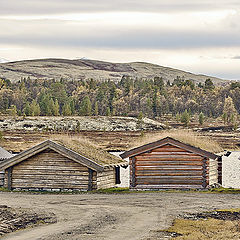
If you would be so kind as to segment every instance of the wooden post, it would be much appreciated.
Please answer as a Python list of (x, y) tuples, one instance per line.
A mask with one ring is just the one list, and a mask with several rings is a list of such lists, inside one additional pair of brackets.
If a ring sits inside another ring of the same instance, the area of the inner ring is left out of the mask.
[(205, 158), (203, 159), (202, 174), (203, 179), (202, 184), (203, 188), (206, 188), (207, 186), (207, 159)]
[(136, 161), (135, 157), (132, 157), (131, 160), (131, 174), (130, 178), (131, 182), (130, 185), (131, 187), (135, 187), (136, 185), (136, 175), (135, 177), (136, 171)]
[(7, 182), (7, 186), (8, 190), (12, 190), (12, 167), (9, 167), (8, 170), (8, 176), (7, 174), (8, 177)]
[(89, 174), (88, 185), (88, 191), (92, 191), (93, 185), (93, 170), (89, 168), (88, 170)]
[(221, 156), (219, 157), (218, 158), (218, 183), (222, 185), (222, 156)]

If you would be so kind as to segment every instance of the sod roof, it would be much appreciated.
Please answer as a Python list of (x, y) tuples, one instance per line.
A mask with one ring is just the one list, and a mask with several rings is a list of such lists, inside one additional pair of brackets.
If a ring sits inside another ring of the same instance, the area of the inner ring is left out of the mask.
[(103, 150), (98, 148), (98, 146), (92, 143), (88, 140), (83, 138), (71, 137), (52, 137), (51, 140), (67, 148), (72, 150), (81, 155), (96, 162), (97, 163), (103, 166), (112, 165), (122, 164), (126, 164), (126, 161), (124, 161), (120, 158)]

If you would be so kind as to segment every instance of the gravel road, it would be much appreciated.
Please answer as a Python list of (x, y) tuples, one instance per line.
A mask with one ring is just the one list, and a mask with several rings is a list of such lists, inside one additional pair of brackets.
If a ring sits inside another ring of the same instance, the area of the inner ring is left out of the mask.
[(158, 231), (168, 227), (174, 218), (180, 214), (202, 212), (202, 211), (227, 208), (240, 208), (240, 195), (222, 194), (190, 193), (168, 193), (164, 192), (148, 193), (114, 194), (90, 194), (66, 195), (44, 194), (12, 193), (0, 192), (0, 204), (15, 208), (19, 207), (33, 210), (40, 213), (42, 211), (56, 214), (57, 219), (57, 223), (30, 228), (9, 234), (2, 238), (2, 240), (80, 240), (123, 240), (146, 240), (163, 239), (162, 233)]

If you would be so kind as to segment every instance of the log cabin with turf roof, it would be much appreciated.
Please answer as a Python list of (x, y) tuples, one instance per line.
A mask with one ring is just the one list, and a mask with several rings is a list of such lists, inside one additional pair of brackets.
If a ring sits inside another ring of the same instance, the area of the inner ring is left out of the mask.
[(128, 165), (128, 163), (120, 158), (98, 149), (95, 146), (85, 142), (70, 138), (66, 139), (48, 140), (43, 142), (4, 161), (0, 165), (0, 169), (5, 172), (4, 187), (10, 190), (16, 189), (21, 190), (37, 190), (42, 191), (46, 190), (59, 191), (88, 191), (113, 187), (120, 181), (119, 176), (119, 167)]
[(218, 166), (217, 155), (174, 139), (169, 136), (158, 141), (147, 144), (127, 151), (120, 155), (124, 159), (129, 157), (130, 173), (130, 188), (138, 190), (167, 189), (205, 189), (209, 186), (218, 182)]

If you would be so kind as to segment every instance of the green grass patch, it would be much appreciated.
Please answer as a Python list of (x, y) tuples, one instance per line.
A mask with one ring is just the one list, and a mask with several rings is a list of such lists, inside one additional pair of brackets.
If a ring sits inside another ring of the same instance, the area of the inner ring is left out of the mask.
[(125, 194), (140, 193), (138, 194), (145, 193), (164, 193), (162, 192), (169, 193), (197, 193), (218, 194), (240, 194), (240, 189), (224, 188), (218, 188), (210, 189), (202, 190), (204, 189), (199, 190), (195, 189), (188, 189), (183, 190), (179, 189), (173, 189), (153, 190), (137, 190), (126, 188), (118, 188), (114, 187), (112, 188), (102, 189), (90, 191), (79, 191), (75, 190), (71, 191), (58, 191), (38, 190), (13, 190), (11, 191), (6, 188), (1, 187), (3, 188), (0, 188), (0, 192), (20, 192), (38, 194), (82, 194), (86, 193), (91, 194), (99, 193), (106, 194)]
[(214, 188), (209, 190), (210, 192), (215, 193), (219, 193), (234, 194), (240, 194), (240, 189), (229, 188), (225, 188), (219, 187), (221, 188)]
[[(101, 189), (92, 191), (92, 193), (104, 193), (108, 194), (117, 193), (131, 193), (132, 191), (128, 189), (130, 188), (109, 188), (107, 189)], [(135, 190), (134, 192), (136, 192)]]

